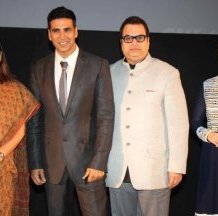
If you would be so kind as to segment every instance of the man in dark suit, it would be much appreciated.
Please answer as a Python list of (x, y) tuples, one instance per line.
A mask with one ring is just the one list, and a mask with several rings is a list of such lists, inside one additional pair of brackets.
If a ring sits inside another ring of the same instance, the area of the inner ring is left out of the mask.
[(106, 166), (111, 145), (113, 129), (114, 111), (114, 105), (111, 80), (108, 63), (106, 60), (83, 51), (75, 43), (78, 33), (75, 14), (70, 10), (64, 7), (59, 7), (52, 10), (48, 16), (48, 36), (55, 48), (55, 53), (40, 60), (33, 67), (31, 78), (31, 88), (35, 96), (41, 103), (42, 107), (34, 119), (29, 123), (28, 130), (28, 152), (29, 164), (31, 171), (31, 178), (36, 185), (41, 185), (46, 183), (46, 191), (49, 215), (52, 216), (61, 216), (66, 215), (66, 193), (69, 182), (74, 185), (78, 198), (82, 214), (85, 216), (100, 216), (107, 215), (107, 209), (106, 207), (107, 199), (104, 181)]

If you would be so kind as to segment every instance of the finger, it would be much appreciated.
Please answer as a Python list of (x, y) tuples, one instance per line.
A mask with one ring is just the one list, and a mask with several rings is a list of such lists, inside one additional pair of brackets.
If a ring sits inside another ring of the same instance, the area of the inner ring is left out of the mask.
[(96, 179), (100, 180), (104, 178), (104, 173), (100, 172), (96, 175)]
[(174, 186), (174, 184), (172, 183), (171, 184), (170, 182), (169, 187), (171, 190)]
[(181, 181), (181, 179), (174, 179), (174, 180), (171, 184), (171, 186), (170, 184), (171, 189), (177, 186), (178, 186)]
[(100, 172), (98, 173), (99, 172), (94, 172), (90, 174), (88, 180), (90, 182), (98, 181), (99, 180), (103, 179), (104, 174), (103, 176)]
[(36, 181), (37, 185), (42, 185), (44, 183), (41, 179), (40, 176), (36, 176), (35, 179), (35, 183)]
[(176, 186), (175, 185), (176, 180), (175, 176), (171, 175), (170, 174), (169, 183), (169, 188), (171, 189)]
[(98, 180), (99, 176), (98, 171), (97, 171), (93, 169), (91, 170), (90, 171), (87, 181), (88, 179), (88, 182), (93, 182), (97, 180)]
[(36, 175), (32, 175), (31, 177), (33, 181), (36, 185), (40, 185), (40, 180), (39, 179)]
[(90, 171), (91, 170), (87, 169), (84, 176), (82, 178), (83, 180), (87, 179), (90, 173)]
[(169, 187), (172, 187), (173, 183), (173, 179), (171, 177), (169, 180)]
[(34, 184), (38, 185), (38, 183), (35, 178), (36, 177), (31, 176), (31, 178)]
[(40, 177), (39, 175), (41, 183), (44, 184), (46, 181), (45, 175), (43, 171), (41, 172), (40, 173)]
[(103, 171), (99, 171), (99, 173), (98, 171), (99, 175), (101, 178), (105, 176), (105, 172)]
[(177, 186), (177, 183), (176, 182), (172, 182), (169, 187), (171, 189), (172, 189)]
[(41, 176), (40, 172), (35, 172), (31, 175), (33, 182), (37, 185), (41, 185), (45, 183), (45, 176), (43, 181), (41, 178)]
[(96, 175), (96, 174), (95, 170), (91, 169), (90, 170), (87, 180), (88, 182), (92, 182), (95, 181)]
[(211, 142), (214, 146), (217, 146), (218, 145), (217, 141), (213, 140), (215, 141)]
[(95, 180), (95, 178), (93, 176), (89, 175), (87, 179), (87, 182), (91, 183), (89, 182), (94, 182)]

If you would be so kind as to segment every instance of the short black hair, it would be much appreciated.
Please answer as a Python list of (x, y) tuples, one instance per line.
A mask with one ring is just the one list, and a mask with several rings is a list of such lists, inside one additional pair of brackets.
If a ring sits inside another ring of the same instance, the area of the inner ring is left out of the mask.
[(120, 30), (120, 37), (122, 37), (124, 27), (128, 24), (142, 24), (144, 26), (147, 38), (148, 36), (149, 38), (149, 29), (147, 23), (141, 18), (137, 16), (131, 16), (127, 18), (126, 18), (121, 25)]
[(68, 18), (72, 20), (74, 27), (76, 27), (76, 17), (73, 11), (69, 9), (62, 6), (61, 7), (53, 8), (55, 9), (51, 10), (47, 17), (47, 20), (48, 28), (50, 28), (50, 24), (52, 20), (62, 18)]

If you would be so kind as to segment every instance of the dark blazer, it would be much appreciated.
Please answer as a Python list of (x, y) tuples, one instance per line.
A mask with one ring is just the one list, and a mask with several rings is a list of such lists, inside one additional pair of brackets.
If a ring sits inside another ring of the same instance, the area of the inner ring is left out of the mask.
[(67, 104), (65, 116), (63, 115), (56, 95), (54, 80), (54, 54), (53, 54), (42, 59), (33, 66), (31, 77), (31, 88), (33, 93), (42, 105), (40, 112), (29, 122), (27, 139), (28, 145), (28, 152), (29, 166), (31, 170), (41, 168), (45, 169), (47, 180), (51, 183), (59, 183), (63, 174), (66, 166), (69, 173), (79, 184), (84, 174), (87, 167), (105, 171), (112, 140), (114, 113), (114, 106), (111, 79), (108, 62), (101, 58), (85, 52), (80, 49), (75, 69)]

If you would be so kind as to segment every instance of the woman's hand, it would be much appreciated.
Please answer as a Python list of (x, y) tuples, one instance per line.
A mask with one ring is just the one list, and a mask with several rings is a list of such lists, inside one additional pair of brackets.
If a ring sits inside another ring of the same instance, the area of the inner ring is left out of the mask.
[(217, 148), (218, 146), (218, 133), (216, 132), (212, 132), (208, 134), (207, 140), (211, 143), (215, 145)]

